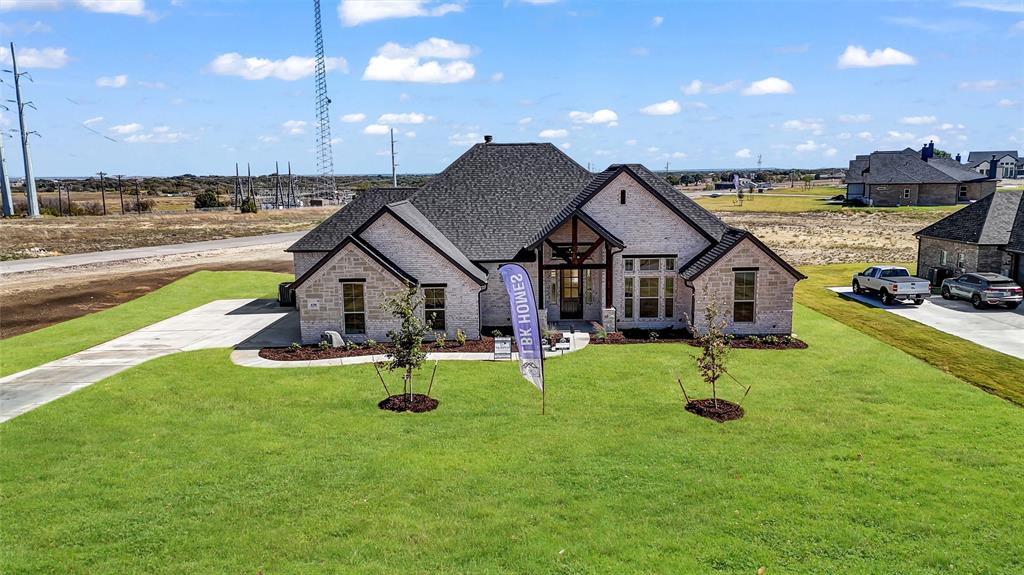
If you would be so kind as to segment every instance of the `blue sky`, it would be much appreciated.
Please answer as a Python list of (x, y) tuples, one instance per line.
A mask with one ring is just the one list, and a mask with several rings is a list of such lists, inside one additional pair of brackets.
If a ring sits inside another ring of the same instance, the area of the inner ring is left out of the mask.
[[(389, 173), (387, 126), (396, 129), (401, 172), (436, 172), (488, 133), (498, 142), (551, 141), (579, 162), (598, 170), (612, 163), (641, 162), (653, 168), (753, 167), (761, 154), (765, 166), (798, 167), (842, 166), (857, 153), (919, 145), (932, 138), (947, 151), (1024, 148), (1024, 2), (995, 0), (952, 2), (629, 2), (409, 0), (382, 2), (324, 0), (322, 5), (337, 173)], [(312, 2), (173, 0), (1, 0), (0, 5), (0, 59), (9, 63), (8, 42), (15, 41), (21, 63), (35, 80), (23, 89), (39, 110), (29, 110), (34, 162), (38, 175), (85, 175), (100, 171), (140, 175), (232, 173), (236, 162), (251, 162), (256, 173), (272, 172), (274, 160), (291, 161), (296, 173), (313, 173)], [(22, 174), (17, 138), (5, 140), (9, 171)], [(3, 99), (13, 98), (9, 74), (4, 74)], [(5, 111), (0, 128), (16, 127), (16, 118)]]

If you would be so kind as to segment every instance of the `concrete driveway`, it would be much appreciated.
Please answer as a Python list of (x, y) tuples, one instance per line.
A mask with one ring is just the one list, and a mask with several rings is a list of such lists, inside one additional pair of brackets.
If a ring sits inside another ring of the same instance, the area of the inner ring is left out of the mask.
[(295, 312), (289, 308), (280, 308), (274, 300), (216, 300), (215, 301), (91, 348), (34, 368), (0, 378), (0, 422), (6, 421), (46, 403), (151, 359), (183, 351), (236, 346)]
[(1004, 308), (991, 308), (976, 310), (969, 302), (958, 300), (945, 300), (938, 296), (932, 296), (920, 306), (901, 303), (886, 307), (876, 296), (854, 294), (850, 287), (835, 287), (830, 289), (846, 298), (896, 314), (994, 350), (1024, 359), (1024, 306), (1012, 311)]

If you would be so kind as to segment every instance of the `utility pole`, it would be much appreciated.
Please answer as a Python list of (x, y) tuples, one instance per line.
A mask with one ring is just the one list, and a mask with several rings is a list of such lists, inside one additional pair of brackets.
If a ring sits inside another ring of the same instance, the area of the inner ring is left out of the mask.
[(125, 209), (123, 193), (122, 180), (123, 175), (116, 175), (117, 180), (118, 184), (118, 188), (120, 199), (121, 212), (122, 216), (125, 212)]
[(28, 132), (26, 124), (24, 110), (26, 106), (36, 107), (30, 102), (23, 102), (21, 91), (21, 76), (28, 73), (19, 73), (15, 52), (14, 42), (10, 42), (10, 48), (18, 112), (23, 154), (25, 182), (24, 186), (27, 199), (28, 216), (32, 218), (40, 217), (37, 193), (32, 168), (29, 140), (29, 135), (34, 132)]
[(135, 182), (136, 210), (138, 215), (141, 215), (140, 186), (139, 179), (136, 179)]
[(241, 196), (242, 194), (238, 163), (236, 161), (236, 176), (234, 194), (234, 206), (236, 209), (240, 209), (241, 203)]
[(4, 152), (4, 140), (7, 134), (3, 131), (0, 131), (0, 192), (2, 192), (2, 213), (3, 217), (9, 217), (13, 216), (13, 199), (10, 185), (9, 176), (6, 165), (6, 158)]
[(288, 203), (289, 207), (293, 208), (297, 207), (297, 204), (294, 191), (294, 185), (292, 172), (290, 164), (290, 160), (287, 164), (288, 168), (288, 185), (289, 189), (288, 196)]
[(71, 190), (70, 186), (65, 184), (64, 188), (66, 193), (67, 203), (67, 211), (68, 217), (73, 216), (73, 206), (71, 200), (70, 192)]
[(275, 209), (281, 209), (281, 185), (280, 178), (279, 163), (275, 160)]
[(104, 178), (107, 174), (101, 171), (96, 174), (100, 177), (100, 184), (102, 204), (103, 214), (105, 216), (107, 215), (107, 211), (105, 199), (105, 187)]
[(394, 129), (392, 128), (390, 129), (391, 151), (392, 177), (393, 183), (393, 187), (397, 188), (397, 172), (396, 170), (397, 166), (394, 146), (395, 144), (394, 133)]

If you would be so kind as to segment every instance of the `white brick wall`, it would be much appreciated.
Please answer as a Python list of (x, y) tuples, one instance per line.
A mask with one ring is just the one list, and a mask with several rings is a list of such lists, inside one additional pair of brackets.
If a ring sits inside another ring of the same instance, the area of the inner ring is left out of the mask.
[[(602, 226), (621, 240), (627, 246), (625, 250), (613, 255), (613, 303), (617, 313), (619, 329), (635, 328), (682, 327), (686, 323), (680, 320), (690, 310), (691, 293), (682, 283), (679, 277), (675, 280), (675, 319), (638, 319), (628, 320), (623, 317), (623, 257), (632, 255), (673, 254), (677, 259), (677, 269), (710, 244), (708, 240), (627, 174), (621, 174), (584, 206), (583, 211), (593, 218)], [(620, 191), (626, 189), (626, 204), (620, 204)]]
[[(699, 330), (704, 328), (705, 293), (717, 300), (724, 317), (729, 321), (728, 333), (739, 335), (790, 334), (792, 330), (793, 288), (797, 280), (772, 258), (749, 239), (745, 239), (693, 282), (696, 294), (695, 324)], [(736, 323), (732, 322), (734, 287), (734, 268), (757, 268), (755, 294), (755, 321), (751, 323)]]
[(445, 291), (446, 301), (446, 334), (449, 339), (454, 338), (456, 329), (461, 328), (470, 340), (479, 338), (480, 316), (479, 292), (483, 288), (436, 250), (417, 236), (390, 214), (384, 214), (362, 233), (361, 237), (386, 257), (422, 283), (430, 284), (447, 283)]
[(303, 275), (319, 261), (330, 252), (293, 252), (294, 272), (295, 278), (297, 279)]
[[(511, 322), (509, 302), (507, 292), (498, 269), (502, 263), (488, 263), (483, 264), (488, 273), (488, 282), (485, 290), (480, 293), (480, 310), (483, 326), (510, 326)], [(536, 294), (539, 284), (537, 277), (537, 263), (519, 263), (527, 271)], [(545, 306), (549, 303), (545, 297)]]

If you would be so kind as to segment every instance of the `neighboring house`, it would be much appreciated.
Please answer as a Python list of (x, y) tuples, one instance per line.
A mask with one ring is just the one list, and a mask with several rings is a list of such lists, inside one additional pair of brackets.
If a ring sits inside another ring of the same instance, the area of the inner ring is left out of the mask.
[(1018, 151), (981, 151), (977, 152), (969, 152), (967, 167), (978, 173), (987, 175), (994, 178), (1000, 179), (1024, 177), (1024, 166)]
[(919, 242), (917, 268), (918, 275), (932, 280), (933, 285), (938, 285), (943, 278), (971, 272), (993, 272), (1009, 276), (1019, 283), (1024, 282), (1024, 203), (1021, 191), (1002, 191), (991, 194), (921, 230), (915, 234)]
[(995, 190), (995, 180), (970, 170), (954, 159), (934, 157), (934, 143), (929, 143), (918, 152), (910, 148), (898, 151), (876, 151), (869, 155), (859, 155), (850, 162), (846, 179), (848, 200), (860, 199), (871, 206), (947, 205), (976, 200)]
[(551, 144), (496, 144), (485, 138), (419, 189), (385, 189), (365, 191), (289, 248), (294, 255), (296, 279), (293, 285), (304, 343), (317, 341), (323, 331), (332, 330), (357, 341), (367, 338), (383, 340), (396, 323), (379, 305), (406, 285), (416, 285), (425, 299), (425, 319), (436, 316), (435, 329), (452, 337), (459, 328), (471, 339), (511, 323), (507, 294), (497, 269), (506, 262), (517, 262), (530, 272), (542, 322), (581, 326), (594, 320), (609, 329), (683, 327), (691, 320), (700, 328), (707, 299), (716, 297), (729, 324), (728, 331), (737, 334), (790, 334), (794, 283), (804, 277), (747, 231), (731, 228), (640, 164), (614, 165), (600, 173), (590, 173)]

